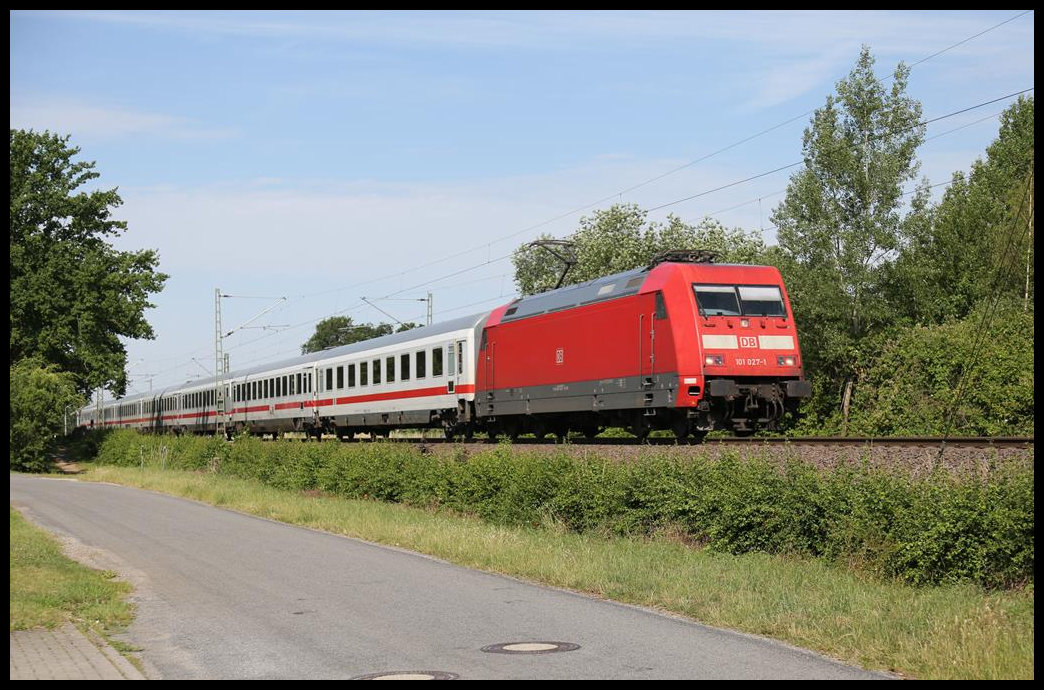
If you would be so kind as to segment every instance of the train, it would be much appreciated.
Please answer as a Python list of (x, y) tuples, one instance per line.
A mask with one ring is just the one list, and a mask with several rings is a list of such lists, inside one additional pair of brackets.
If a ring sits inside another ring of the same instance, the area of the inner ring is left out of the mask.
[(386, 437), (395, 429), (441, 429), (450, 440), (485, 433), (489, 439), (527, 435), (565, 437), (573, 431), (591, 439), (609, 427), (623, 427), (642, 440), (655, 430), (669, 430), (679, 439), (701, 440), (711, 430), (724, 430), (740, 436), (773, 429), (812, 392), (804, 374), (792, 308), (779, 271), (773, 266), (716, 263), (707, 251), (667, 251), (643, 267), (518, 299), (489, 311), (165, 388), (84, 407), (77, 412), (78, 429), (130, 428), (154, 432), (280, 435), (291, 431), (350, 440), (357, 436)]

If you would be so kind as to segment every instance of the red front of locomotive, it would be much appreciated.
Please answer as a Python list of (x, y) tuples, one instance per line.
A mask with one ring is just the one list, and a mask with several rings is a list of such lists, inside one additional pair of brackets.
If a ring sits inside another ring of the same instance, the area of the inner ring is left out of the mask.
[(679, 381), (676, 406), (688, 409), (694, 430), (729, 429), (741, 434), (761, 428), (775, 429), (786, 411), (795, 409), (801, 398), (810, 396), (810, 388), (804, 379), (797, 333), (790, 304), (779, 272), (775, 267), (700, 263), (681, 264), (671, 263), (654, 268), (642, 290), (663, 293), (676, 348)]

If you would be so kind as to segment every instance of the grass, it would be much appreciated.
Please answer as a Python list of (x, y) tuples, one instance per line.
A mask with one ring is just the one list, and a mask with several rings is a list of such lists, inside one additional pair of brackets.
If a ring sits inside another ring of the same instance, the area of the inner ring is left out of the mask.
[(683, 615), (706, 624), (771, 637), (868, 668), (893, 671), (907, 677), (931, 679), (1033, 679), (1033, 584), (1021, 590), (989, 592), (971, 584), (921, 588), (869, 579), (820, 562), (759, 554), (736, 556), (691, 547), (669, 531), (647, 540), (572, 534), (552, 524), (531, 528), (497, 527), (471, 517), (392, 504), (281, 491), (252, 482), (204, 473), (102, 466), (92, 468), (84, 478), (136, 486), (185, 497), (284, 522), (414, 550), (467, 566)]
[(46, 532), (30, 524), (12, 507), (10, 511), (10, 630), (24, 630), (38, 627), (55, 628), (68, 621), (82, 628), (91, 628), (101, 633), (126, 626), (132, 620), (133, 606), (123, 599), (131, 590), (130, 585), (116, 580), (113, 572), (92, 570), (66, 557), (57, 541)]

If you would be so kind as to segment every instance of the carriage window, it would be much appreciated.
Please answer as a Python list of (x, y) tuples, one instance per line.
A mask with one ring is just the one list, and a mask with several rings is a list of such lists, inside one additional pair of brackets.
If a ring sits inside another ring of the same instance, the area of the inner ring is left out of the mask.
[(359, 364), (360, 372), (360, 385), (364, 386), (368, 385), (368, 362), (363, 362)]
[(336, 384), (338, 389), (344, 389), (344, 367), (339, 365), (336, 369)]
[(395, 381), (395, 357), (393, 356), (391, 357), (387, 357), (385, 361), (386, 381), (390, 383)]
[(298, 393), (302, 393), (302, 376), (299, 372), (296, 376), (296, 389)]
[(381, 383), (381, 374), (380, 359), (372, 361), (373, 384), (376, 385)]
[(325, 371), (325, 386), (324, 390), (331, 390), (333, 387), (333, 369), (328, 367)]
[(289, 394), (288, 385), (288, 377), (285, 375), (281, 377), (282, 379), (281, 393), (284, 397)]
[(262, 390), (262, 397), (266, 399), (269, 397), (269, 380), (267, 379), (263, 381)]
[(452, 376), (455, 372), (454, 366), (455, 358), (455, 349), (452, 343), (448, 347), (448, 361), (447, 363), (448, 375)]
[(288, 378), (288, 395), (294, 395), (296, 391), (295, 384), (295, 375), (291, 374)]
[(400, 379), (405, 381), (410, 379), (409, 354), (402, 354), (400, 358)]
[(443, 348), (439, 347), (432, 350), (432, 377), (442, 376), (443, 364)]
[(422, 378), (426, 377), (426, 350), (415, 352), (416, 372), (416, 378)]
[(356, 383), (355, 372), (355, 364), (349, 364), (347, 368), (348, 370), (348, 387), (350, 388), (355, 387)]

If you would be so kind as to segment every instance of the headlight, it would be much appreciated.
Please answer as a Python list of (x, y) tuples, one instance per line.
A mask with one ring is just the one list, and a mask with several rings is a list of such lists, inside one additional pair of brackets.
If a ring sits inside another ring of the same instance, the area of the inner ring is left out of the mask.
[(705, 365), (710, 366), (719, 366), (723, 365), (723, 355), (705, 355)]
[(781, 356), (782, 355), (777, 357), (778, 366), (796, 366), (796, 356), (792, 355)]

